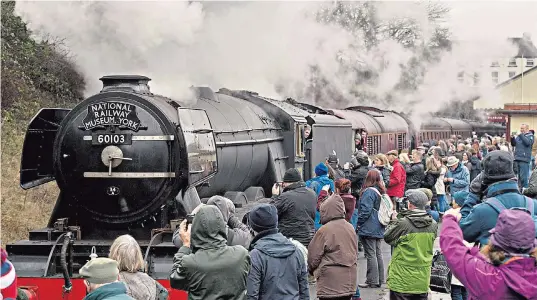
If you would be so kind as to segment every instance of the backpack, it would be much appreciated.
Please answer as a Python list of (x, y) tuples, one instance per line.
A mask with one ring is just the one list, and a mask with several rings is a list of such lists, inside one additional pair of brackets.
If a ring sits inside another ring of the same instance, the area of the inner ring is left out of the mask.
[(377, 189), (373, 188), (372, 188), (380, 197), (381, 203), (380, 201), (380, 206), (378, 212), (378, 218), (380, 223), (385, 226), (389, 224), (391, 217), (393, 213), (393, 204), (391, 200), (387, 194), (385, 194), (381, 195), (379, 191)]
[[(536, 239), (537, 237), (537, 217), (535, 214), (534, 204), (534, 200), (531, 198), (524, 196), (522, 197), (524, 197), (526, 201), (526, 205), (525, 209), (527, 209), (530, 213), (534, 223), (536, 231)], [(488, 199), (487, 199), (485, 203), (486, 203), (499, 213), (504, 210), (507, 209), (497, 198), (493, 197), (492, 197)], [(519, 209), (522, 207), (511, 207), (513, 208), (508, 208), (511, 209)]]

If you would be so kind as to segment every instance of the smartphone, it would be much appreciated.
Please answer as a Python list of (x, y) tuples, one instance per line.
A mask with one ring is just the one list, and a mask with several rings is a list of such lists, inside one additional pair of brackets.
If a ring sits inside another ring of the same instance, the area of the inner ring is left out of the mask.
[(188, 230), (188, 225), (192, 224), (193, 219), (195, 215), (191, 214), (188, 214), (186, 217), (187, 222), (186, 224)]

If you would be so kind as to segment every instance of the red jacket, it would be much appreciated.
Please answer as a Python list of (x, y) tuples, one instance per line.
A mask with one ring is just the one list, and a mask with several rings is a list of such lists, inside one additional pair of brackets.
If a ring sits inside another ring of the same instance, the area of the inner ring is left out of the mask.
[(404, 196), (404, 193), (406, 181), (406, 172), (404, 168), (397, 158), (392, 163), (393, 170), (390, 174), (390, 178), (389, 185), (387, 188), (387, 194), (391, 197), (398, 197), (400, 198)]

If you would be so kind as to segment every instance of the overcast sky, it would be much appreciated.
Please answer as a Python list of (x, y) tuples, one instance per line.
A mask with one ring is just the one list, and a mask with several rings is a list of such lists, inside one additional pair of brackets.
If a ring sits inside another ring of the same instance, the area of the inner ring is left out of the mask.
[(461, 40), (472, 40), (478, 37), (487, 38), (495, 38), (504, 36), (509, 37), (521, 37), (523, 32), (530, 32), (532, 39), (537, 45), (537, 1), (533, 1), (452, 1), (448, 3), (452, 7), (451, 16), (451, 26), (456, 37)]

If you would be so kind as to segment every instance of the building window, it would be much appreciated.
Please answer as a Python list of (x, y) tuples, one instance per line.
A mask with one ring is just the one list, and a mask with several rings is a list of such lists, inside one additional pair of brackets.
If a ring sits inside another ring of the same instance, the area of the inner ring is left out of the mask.
[(498, 72), (493, 72), (491, 73), (492, 77), (492, 80), (494, 84), (498, 84), (499, 80), (498, 79)]
[(515, 57), (514, 59), (513, 57), (511, 60), (510, 58), (509, 65), (507, 66), (511, 67), (515, 67), (517, 66), (516, 61)]
[(511, 78), (515, 76), (516, 74), (516, 72), (509, 72), (509, 78)]
[(494, 61), (491, 63), (491, 67), (499, 67), (499, 62), (498, 61)]
[(532, 59), (528, 59), (530, 58), (526, 59), (526, 67), (533, 67), (534, 65), (534, 60)]
[(476, 71), (474, 74), (474, 85), (476, 85), (476, 87), (479, 83), (479, 75)]

